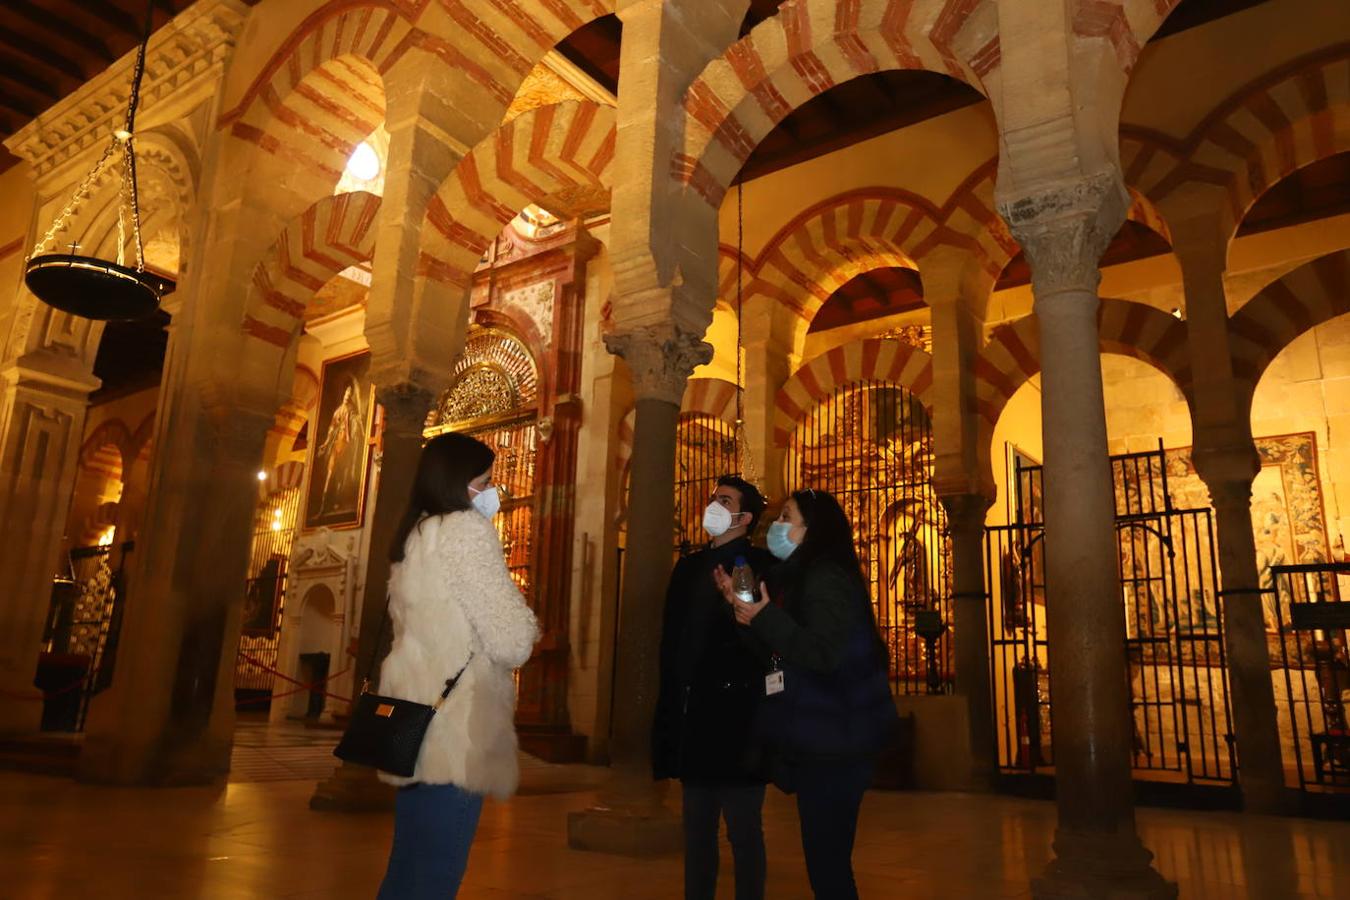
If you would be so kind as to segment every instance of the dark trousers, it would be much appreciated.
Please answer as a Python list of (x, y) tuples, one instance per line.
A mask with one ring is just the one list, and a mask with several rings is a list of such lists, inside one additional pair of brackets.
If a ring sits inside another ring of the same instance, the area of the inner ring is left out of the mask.
[(685, 900), (712, 900), (715, 895), (719, 864), (719, 825), (722, 818), (726, 821), (728, 838), (733, 851), (736, 900), (762, 900), (764, 893), (766, 858), (762, 827), (762, 809), (765, 793), (764, 785), (699, 785), (686, 782), (683, 787), (683, 824), (685, 843)]
[(816, 900), (857, 900), (858, 896), (853, 874), (851, 859), (862, 797), (874, 778), (874, 760), (861, 760), (847, 763), (813, 763), (800, 765), (794, 772), (802, 844), (810, 883)]
[(419, 784), (399, 789), (396, 799), (394, 838), (385, 876), (377, 900), (442, 900), (455, 897), (463, 877), (484, 798), (451, 784), (430, 785)]

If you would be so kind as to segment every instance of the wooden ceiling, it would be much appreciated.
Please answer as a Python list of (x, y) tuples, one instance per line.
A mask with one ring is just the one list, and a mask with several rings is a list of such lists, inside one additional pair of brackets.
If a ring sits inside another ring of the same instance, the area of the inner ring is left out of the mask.
[(922, 286), (919, 273), (911, 269), (898, 267), (883, 267), (857, 275), (835, 291), (812, 319), (809, 331), (816, 332), (892, 315), (920, 308), (924, 305)]
[[(153, 6), (153, 28), (158, 29), (193, 3), (189, 0), (91, 0), (0, 0), (0, 139), (5, 139), (140, 44), (148, 10)], [(0, 170), (12, 165), (15, 159), (0, 147)], [(259, 0), (244, 0), (251, 6)]]

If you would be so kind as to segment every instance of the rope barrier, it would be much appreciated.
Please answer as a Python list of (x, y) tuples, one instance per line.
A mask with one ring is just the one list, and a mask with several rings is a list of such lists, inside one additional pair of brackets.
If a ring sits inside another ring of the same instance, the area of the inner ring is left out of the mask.
[(0, 689), (0, 697), (25, 702), (43, 702), (50, 698), (70, 693), (84, 686), (87, 676), (82, 676), (78, 680), (69, 685), (53, 691), (41, 691), (33, 694), (11, 691)]
[[(246, 663), (253, 666), (266, 673), (298, 687), (292, 690), (276, 693), (271, 693), (266, 697), (238, 701), (235, 707), (268, 702), (301, 693), (312, 692), (317, 688), (350, 671), (353, 666), (349, 665), (338, 672), (329, 674), (323, 678), (310, 683), (306, 683), (286, 675), (273, 667), (239, 650), (238, 657)], [(340, 696), (327, 691), (322, 691), (324, 696), (344, 702), (351, 703), (353, 698)]]

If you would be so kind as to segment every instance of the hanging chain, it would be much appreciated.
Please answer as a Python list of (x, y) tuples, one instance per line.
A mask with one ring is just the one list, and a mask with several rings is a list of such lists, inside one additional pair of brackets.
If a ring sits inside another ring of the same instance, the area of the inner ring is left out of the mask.
[(144, 271), (144, 258), (133, 138), (136, 112), (138, 107), (147, 51), (153, 23), (153, 0), (148, 3), (143, 39), (138, 51), (130, 93), (125, 128), (116, 132), (95, 165), (79, 184), (75, 192), (39, 242), (35, 246), (30, 258), (40, 255), (50, 247), (57, 235), (64, 231), (75, 210), (89, 195), (120, 148), (122, 152), (123, 169), (119, 195), (123, 202), (118, 212), (118, 241), (116, 261), (118, 265), (123, 265), (125, 257), (126, 235), (126, 219), (129, 211), (136, 251), (137, 271)]
[[(153, 0), (148, 1), (143, 39), (139, 48), (133, 76), (123, 140), (125, 147), (124, 179), (126, 184), (136, 250), (137, 272), (143, 272), (145, 267), (140, 215), (135, 152), (133, 144), (136, 112), (138, 108), (148, 46), (153, 28)], [(119, 231), (119, 265), (122, 257), (122, 237)]]

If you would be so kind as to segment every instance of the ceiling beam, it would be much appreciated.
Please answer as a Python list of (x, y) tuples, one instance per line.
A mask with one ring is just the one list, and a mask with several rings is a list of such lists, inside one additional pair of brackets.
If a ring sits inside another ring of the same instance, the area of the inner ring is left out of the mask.
[(104, 0), (81, 0), (80, 5), (90, 14), (96, 17), (118, 31), (131, 35), (139, 35), (141, 31), (141, 22), (136, 18), (120, 8)]
[(21, 57), (29, 62), (47, 68), (55, 77), (69, 79), (77, 85), (84, 81), (84, 75), (74, 60), (47, 47), (38, 44), (0, 25), (0, 53)]
[(6, 7), (40, 28), (50, 32), (53, 38), (82, 47), (104, 63), (105, 67), (116, 58), (106, 43), (69, 21), (36, 6), (26, 0), (5, 0)]

